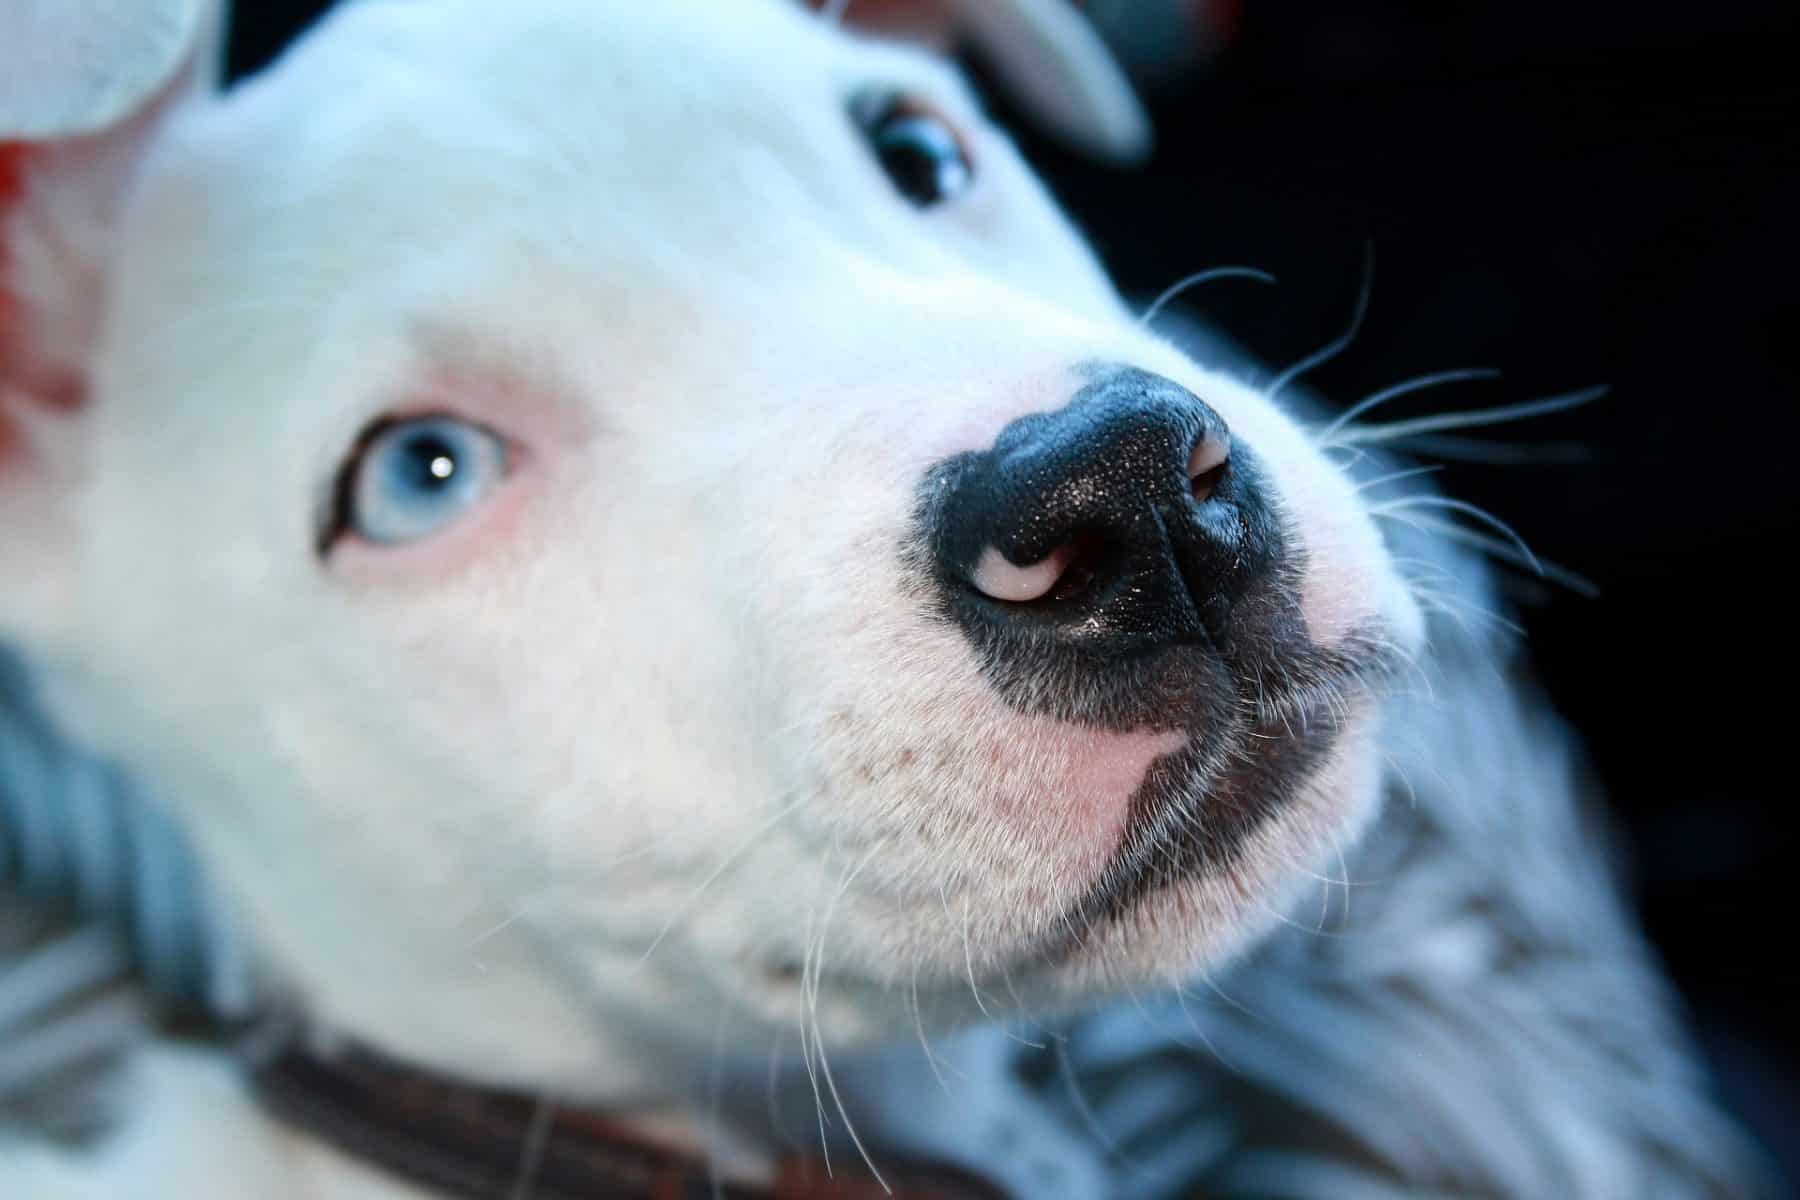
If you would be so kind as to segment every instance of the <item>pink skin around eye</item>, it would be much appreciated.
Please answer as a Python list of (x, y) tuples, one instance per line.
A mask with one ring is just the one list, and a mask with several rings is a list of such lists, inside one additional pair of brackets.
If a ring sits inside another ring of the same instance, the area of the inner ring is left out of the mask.
[(531, 453), (516, 443), (508, 443), (505, 474), (492, 491), (439, 531), (413, 542), (389, 545), (372, 542), (352, 532), (345, 532), (327, 554), (330, 571), (353, 583), (404, 582), (445, 579), (461, 573), (486, 555), (501, 555), (516, 544), (539, 481)]
[(503, 563), (532, 543), (531, 519), (545, 485), (544, 477), (563, 457), (557, 452), (585, 436), (570, 409), (557, 401), (555, 389), (523, 380), (502, 366), (439, 366), (429, 373), (426, 383), (408, 392), (414, 399), (389, 411), (393, 421), (439, 415), (480, 426), (506, 443), (506, 462), (502, 479), (487, 494), (437, 532), (411, 543), (376, 544), (348, 530), (342, 534), (325, 555), (328, 571), (356, 586), (444, 582), (483, 562)]

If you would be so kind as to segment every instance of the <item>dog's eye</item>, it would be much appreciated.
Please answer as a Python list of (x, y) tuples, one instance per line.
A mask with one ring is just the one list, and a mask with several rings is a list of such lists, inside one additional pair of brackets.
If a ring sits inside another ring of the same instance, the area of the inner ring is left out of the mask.
[(915, 102), (888, 94), (861, 96), (853, 105), (853, 112), (879, 162), (900, 194), (919, 207), (930, 207), (956, 199), (967, 191), (974, 181), (974, 169), (954, 128), (943, 118)]
[(507, 465), (507, 445), (500, 437), (478, 426), (444, 415), (392, 421), (366, 436), (340, 482), (337, 532), (354, 534), (374, 544), (391, 546), (419, 541), (444, 528), (494, 490), (503, 479)]

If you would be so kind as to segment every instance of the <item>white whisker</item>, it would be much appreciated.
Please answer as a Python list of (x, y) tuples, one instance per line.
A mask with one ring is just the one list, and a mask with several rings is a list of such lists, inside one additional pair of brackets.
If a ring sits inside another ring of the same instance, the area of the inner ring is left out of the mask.
[(1347, 328), (1323, 347), (1287, 368), (1276, 376), (1264, 391), (1264, 398), (1272, 403), (1287, 385), (1308, 372), (1334, 358), (1352, 343), (1359, 332), (1367, 312), (1372, 292), (1373, 264), (1373, 250), (1371, 245), (1365, 247), (1365, 268), (1350, 322)]
[(925, 1028), (919, 999), (917, 982), (918, 966), (915, 962), (911, 976), (910, 987), (911, 1004), (917, 1037), (929, 1068), (947, 1097), (951, 1096), (950, 1089), (939, 1062), (930, 1045)]
[(765, 1080), (765, 1105), (769, 1119), (769, 1125), (776, 1139), (790, 1148), (797, 1147), (798, 1141), (787, 1127), (779, 1100), (779, 1089), (781, 1062), (781, 1050), (784, 1032), (779, 1028), (774, 1031), (767, 1060)]
[(1186, 986), (1178, 983), (1172, 987), (1179, 1007), (1191, 1032), (1199, 1039), (1200, 1045), (1223, 1066), (1234, 1074), (1239, 1073), (1237, 1068), (1221, 1053), (1202, 1028), (1189, 1003), (1190, 997)]
[[(994, 1019), (987, 1008), (977, 985), (973, 962), (969, 925), (970, 909), (967, 894), (965, 900), (961, 925), (964, 954), (968, 983), (977, 1007), (984, 1017), (990, 1021)], [(940, 889), (940, 895), (948, 914), (947, 894)]]
[(1245, 266), (1225, 266), (1199, 271), (1184, 277), (1158, 295), (1139, 318), (1140, 325), (1148, 327), (1167, 305), (1192, 288), (1215, 280), (1227, 278), (1245, 278), (1272, 285), (1278, 282), (1276, 277), (1259, 269)]
[(815, 960), (811, 1004), (813, 1015), (813, 1034), (821, 1071), (848, 1136), (875, 1180), (885, 1194), (891, 1195), (892, 1191), (871, 1157), (846, 1109), (832, 1073), (817, 1017), (817, 998), (822, 967), (823, 949), (837, 904), (864, 868), (881, 852), (888, 848), (884, 839), (877, 841), (868, 854), (844, 879), (828, 904), (821, 926), (819, 942), (820, 953)]
[(1358, 417), (1397, 398), (1454, 382), (1499, 378), (1500, 372), (1493, 368), (1461, 368), (1431, 374), (1388, 387), (1364, 398), (1337, 416), (1317, 434), (1315, 440), (1321, 444), (1330, 444), (1335, 435), (1353, 424)]
[(1542, 565), (1521, 536), (1507, 524), (1478, 506), (1455, 498), (1436, 495), (1416, 495), (1372, 506), (1370, 511), (1377, 516), (1391, 515), (1420, 508), (1441, 508), (1465, 514), (1486, 525), (1502, 535), (1537, 573), (1544, 574)]
[(1380, 486), (1406, 479), (1438, 473), (1444, 469), (1440, 466), (1432, 465), (1395, 471), (1357, 484), (1354, 490), (1359, 493), (1371, 490)]
[(556, 1110), (556, 1102), (548, 1096), (541, 1096), (536, 1103), (522, 1147), (519, 1174), (509, 1194), (509, 1200), (530, 1200)]
[(726, 1030), (730, 1011), (728, 1002), (722, 1001), (713, 1041), (711, 1066), (708, 1081), (708, 1105), (710, 1113), (710, 1126), (707, 1131), (707, 1165), (710, 1190), (714, 1200), (723, 1200), (723, 1185), (718, 1148), (721, 1127), (721, 1110), (723, 1087), (723, 1062)]
[(1569, 466), (1593, 462), (1596, 456), (1593, 449), (1577, 443), (1559, 442), (1541, 444), (1485, 441), (1481, 439), (1420, 434), (1401, 439), (1405, 451), (1411, 455), (1497, 466)]
[(778, 810), (721, 860), (684, 903), (677, 908), (644, 951), (635, 966), (641, 968), (677, 925), (689, 917), (708, 889), (732, 866), (803, 803), (803, 798), (792, 802)]
[(1500, 560), (1522, 566), (1528, 566), (1543, 578), (1591, 599), (1601, 594), (1598, 585), (1585, 577), (1556, 563), (1533, 556), (1528, 558), (1509, 542), (1488, 536), (1450, 521), (1439, 520), (1419, 513), (1385, 513), (1383, 517), (1472, 546)]
[[(1042, 1022), (1029, 1012), (1012, 979), (1009, 971), (1003, 966), (1001, 972), (1002, 979), (1021, 1021), (1036, 1027), (1041, 1032), (1047, 1032)], [(1015, 1042), (1035, 1050), (1047, 1049), (1047, 1044), (1018, 1035), (1009, 1034)]]
[(1490, 408), (1450, 413), (1348, 429), (1338, 440), (1339, 444), (1352, 446), (1384, 444), (1421, 435), (1460, 429), (1485, 427), (1531, 419), (1580, 407), (1606, 395), (1611, 390), (1606, 384), (1543, 399)]

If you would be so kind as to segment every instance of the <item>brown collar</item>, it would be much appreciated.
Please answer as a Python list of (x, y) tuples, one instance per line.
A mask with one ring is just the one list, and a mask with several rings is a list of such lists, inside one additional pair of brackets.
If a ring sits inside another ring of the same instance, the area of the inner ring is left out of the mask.
[(889, 1193), (870, 1175), (835, 1161), (829, 1173), (821, 1159), (793, 1154), (780, 1162), (772, 1186), (715, 1182), (705, 1160), (650, 1144), (599, 1112), (558, 1108), (528, 1094), (473, 1085), (392, 1062), (364, 1049), (342, 1046), (324, 1049), (298, 1029), (264, 1030), (247, 1043), (245, 1057), (252, 1092), (269, 1113), (344, 1153), (418, 1186), (458, 1200), (791, 1200), (1006, 1200), (993, 1186), (955, 1167), (882, 1162)]

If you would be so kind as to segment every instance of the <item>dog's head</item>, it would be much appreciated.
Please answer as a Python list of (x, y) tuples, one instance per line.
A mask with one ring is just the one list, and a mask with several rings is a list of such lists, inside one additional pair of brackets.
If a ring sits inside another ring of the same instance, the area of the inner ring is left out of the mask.
[[(184, 816), (266, 953), (330, 1018), (408, 1050), (488, 1069), (578, 1077), (619, 1028), (708, 1048), (723, 1015), (787, 1028), (804, 1010), (831, 1041), (1008, 1011), (1043, 1012), (1212, 964), (1259, 933), (1370, 814), (1378, 769), (1373, 682), (1418, 634), (1418, 617), (1355, 491), (1298, 424), (1255, 388), (1189, 359), (1138, 324), (1067, 221), (947, 63), (922, 50), (853, 34), (788, 1), (365, 3), (342, 8), (265, 75), (218, 97), (172, 54), (148, 101), (124, 113), (15, 102), (5, 233), (0, 623), (35, 659), (60, 718), (143, 773)], [(1017, 4), (1049, 41), (1081, 37), (1053, 4)], [(1096, 115), (1087, 140), (1132, 142), (1129, 110)], [(181, 46), (200, 6), (167, 4)]]

